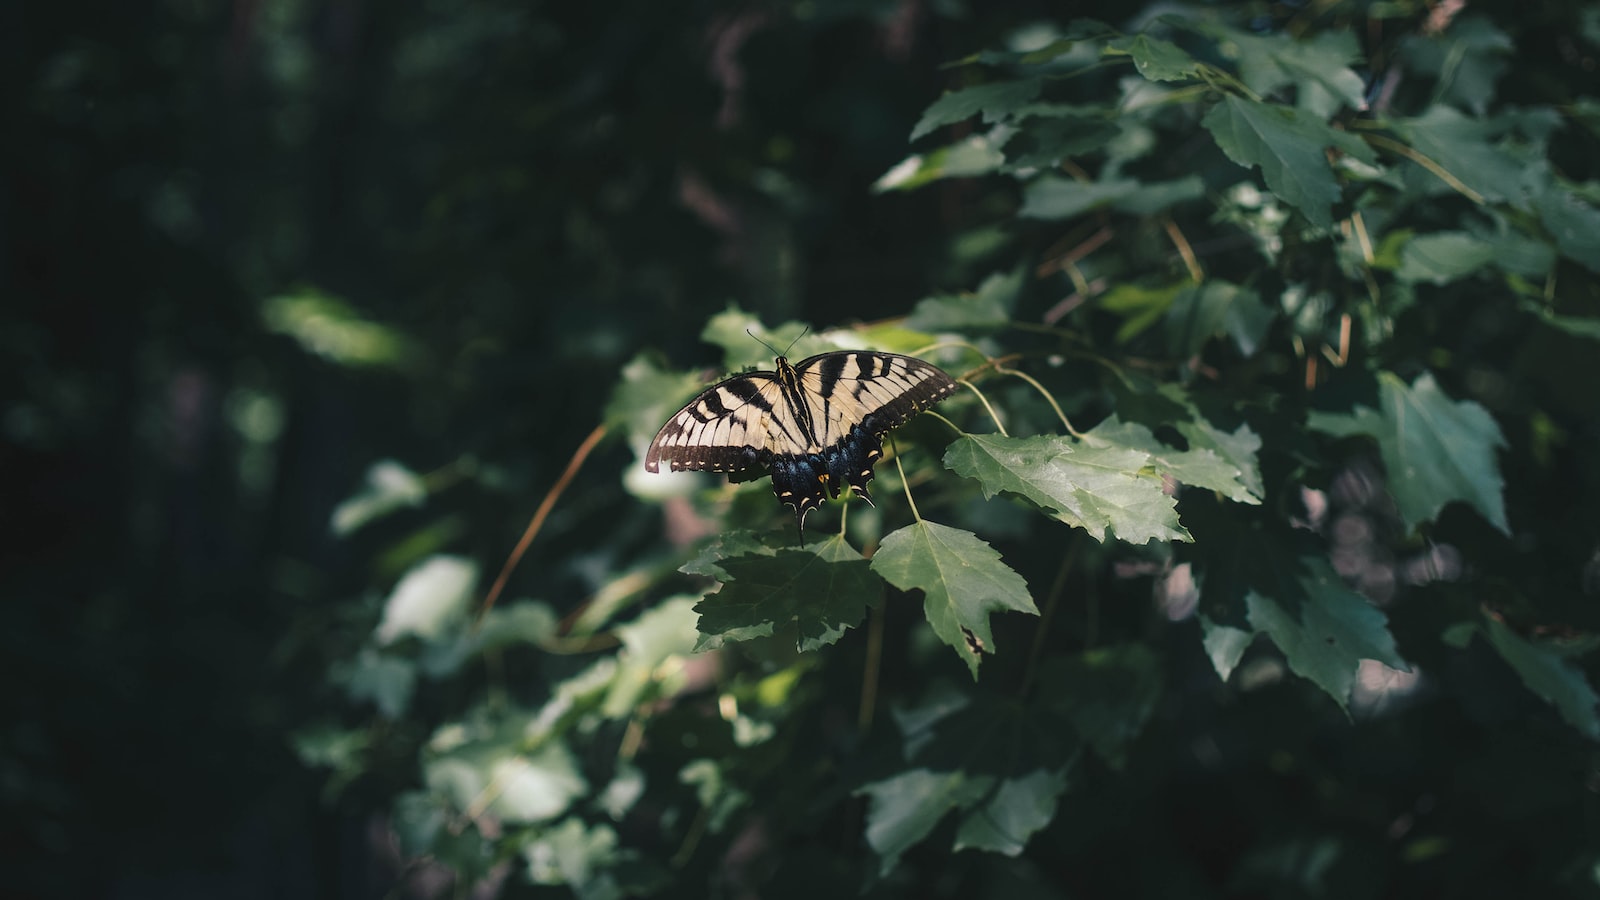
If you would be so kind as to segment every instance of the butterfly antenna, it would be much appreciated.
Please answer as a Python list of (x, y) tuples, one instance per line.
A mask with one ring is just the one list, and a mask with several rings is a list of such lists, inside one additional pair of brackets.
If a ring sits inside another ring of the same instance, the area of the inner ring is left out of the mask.
[(794, 339), (790, 343), (781, 354), (773, 346), (754, 334), (750, 328), (746, 328), (747, 335), (751, 337), (772, 352), (775, 357), (787, 357), (788, 353), (792, 348), (809, 330), (809, 324), (802, 329), (799, 335)]

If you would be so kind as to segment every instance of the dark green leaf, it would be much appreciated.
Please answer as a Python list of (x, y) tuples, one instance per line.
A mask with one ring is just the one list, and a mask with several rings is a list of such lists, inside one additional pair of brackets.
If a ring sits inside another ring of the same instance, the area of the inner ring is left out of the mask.
[(1277, 316), (1273, 309), (1266, 305), (1255, 290), (1211, 278), (1203, 284), (1187, 288), (1177, 293), (1166, 313), (1166, 326), (1169, 350), (1176, 356), (1189, 357), (1198, 354), (1208, 340), (1218, 336), (1229, 336), (1240, 352), (1247, 357), (1255, 354)]
[[(1514, 176), (1523, 168), (1516, 158), (1492, 145), (1493, 129), (1486, 123), (1471, 119), (1446, 105), (1433, 105), (1419, 118), (1391, 121), (1391, 126), (1412, 148), (1426, 156), (1476, 193), (1491, 202), (1505, 200), (1516, 183)], [(1415, 176), (1442, 189), (1435, 175), (1418, 171)]]
[(1001, 780), (962, 816), (953, 846), (954, 850), (973, 849), (990, 851), (1014, 857), (1022, 853), (1030, 837), (1054, 820), (1060, 796), (1067, 786), (1066, 770), (1039, 769), (1019, 776)]
[(1484, 408), (1470, 401), (1453, 401), (1441, 391), (1430, 374), (1424, 374), (1410, 387), (1390, 372), (1379, 375), (1379, 412), (1363, 406), (1348, 414), (1313, 413), (1308, 422), (1312, 428), (1340, 436), (1363, 434), (1375, 438), (1388, 475), (1388, 487), (1408, 528), (1433, 520), (1446, 504), (1461, 500), (1479, 511), (1492, 525), (1509, 534), (1503, 497), (1504, 485), (1494, 453), (1506, 443), (1496, 423)]
[(1452, 232), (1418, 236), (1406, 244), (1402, 252), (1401, 264), (1395, 275), (1400, 279), (1412, 282), (1425, 281), (1435, 284), (1446, 284), (1487, 267), (1495, 261), (1497, 250), (1490, 242), (1464, 233)]
[(1314, 557), (1300, 559), (1299, 591), (1276, 595), (1251, 592), (1247, 598), (1248, 622), (1258, 632), (1267, 634), (1283, 653), (1291, 670), (1320, 686), (1345, 709), (1362, 659), (1373, 659), (1397, 669), (1410, 668), (1398, 654), (1384, 614), (1363, 597), (1345, 586), (1325, 560)]
[(1488, 616), (1481, 627), (1489, 642), (1499, 654), (1515, 671), (1529, 690), (1556, 708), (1567, 722), (1591, 739), (1600, 739), (1600, 715), (1596, 712), (1600, 699), (1580, 669), (1551, 649), (1523, 638), (1497, 619)]
[(1141, 644), (1125, 644), (1115, 647), (1088, 650), (1077, 656), (1055, 658), (1040, 668), (1039, 688), (1047, 705), (1070, 721), (1077, 732), (1110, 765), (1120, 768), (1125, 761), (1127, 746), (1143, 731), (1163, 693), (1161, 663), (1153, 651)]
[(1562, 254), (1593, 272), (1600, 273), (1600, 209), (1579, 199), (1573, 192), (1556, 185), (1552, 185), (1535, 198), (1534, 205), (1542, 223), (1554, 239)]
[(870, 797), (866, 833), (867, 842), (880, 857), (880, 874), (887, 874), (894, 869), (904, 852), (927, 837), (942, 818), (952, 810), (963, 809), (979, 801), (994, 786), (996, 779), (990, 775), (973, 775), (964, 771), (938, 772), (916, 767), (867, 785), (856, 792)]
[(1030, 183), (1025, 190), (1023, 206), (1018, 215), (1025, 217), (1045, 219), (1066, 219), (1103, 206), (1110, 206), (1133, 214), (1148, 215), (1183, 201), (1195, 199), (1203, 195), (1204, 185), (1197, 177), (1191, 176), (1171, 182), (1144, 183), (1130, 179), (1101, 182), (1085, 182), (1054, 176), (1043, 176)]
[(1239, 62), (1241, 80), (1258, 95), (1270, 95), (1287, 86), (1296, 87), (1298, 107), (1317, 117), (1332, 117), (1342, 106), (1357, 111), (1365, 108), (1365, 81), (1349, 65), (1360, 56), (1354, 35), (1347, 31), (1322, 32), (1310, 40), (1297, 40), (1284, 34), (1254, 35), (1231, 29), (1216, 28), (1224, 39), (1223, 46), (1232, 50)]
[(1296, 109), (1253, 101), (1230, 95), (1217, 105), (1201, 120), (1228, 158), (1245, 168), (1259, 167), (1268, 186), (1277, 195), (1300, 210), (1312, 223), (1324, 227), (1332, 226), (1331, 206), (1341, 198), (1340, 187), (1327, 161), (1326, 148), (1334, 146), (1360, 159), (1372, 158), (1365, 144), (1353, 135), (1335, 130), (1320, 119)]
[(1191, 80), (1197, 77), (1200, 66), (1189, 54), (1173, 43), (1144, 34), (1140, 34), (1113, 39), (1105, 44), (1109, 53), (1124, 53), (1131, 57), (1139, 73), (1150, 81), (1180, 81)]
[(929, 297), (919, 302), (906, 322), (912, 327), (932, 331), (996, 328), (1006, 327), (1010, 322), (1011, 314), (1025, 280), (1026, 270), (1020, 267), (1008, 272), (996, 272), (988, 276), (974, 293)]
[(868, 562), (836, 535), (802, 550), (784, 549), (770, 556), (758, 554), (722, 559), (720, 566), (732, 580), (693, 607), (701, 615), (698, 626), (701, 636), (695, 647), (695, 652), (721, 647), (727, 640), (740, 641), (769, 636), (792, 639), (797, 650), (810, 651), (837, 641), (846, 629), (860, 623), (868, 609), (881, 599), (882, 583), (872, 572)]
[(1007, 112), (1032, 101), (1039, 93), (1041, 82), (1037, 79), (1013, 80), (973, 86), (946, 93), (928, 107), (910, 135), (910, 140), (914, 141), (940, 127), (962, 121), (981, 113), (985, 122), (995, 122)]
[(964, 659), (975, 679), (982, 654), (998, 652), (988, 623), (991, 613), (1009, 610), (1038, 614), (1024, 580), (1001, 561), (1000, 555), (974, 534), (923, 520), (886, 535), (870, 563), (873, 570), (900, 590), (924, 590), (925, 613), (936, 634)]

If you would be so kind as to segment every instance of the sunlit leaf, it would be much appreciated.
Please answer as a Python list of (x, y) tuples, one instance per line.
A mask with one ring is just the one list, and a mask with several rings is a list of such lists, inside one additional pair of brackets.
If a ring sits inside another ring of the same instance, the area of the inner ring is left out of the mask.
[(942, 179), (978, 176), (1000, 170), (1006, 164), (1006, 158), (999, 148), (1010, 132), (1001, 128), (990, 132), (970, 135), (955, 143), (921, 154), (914, 154), (901, 161), (878, 179), (872, 186), (873, 191), (880, 193), (893, 190), (912, 190)]
[(695, 597), (673, 597), (642, 613), (635, 621), (617, 627), (614, 632), (624, 646), (618, 657), (618, 669), (600, 711), (614, 718), (624, 717), (642, 700), (650, 697), (673, 694), (682, 681), (681, 665), (666, 671), (664, 665), (676, 657), (682, 657), (692, 652), (698, 639), (696, 628)]
[(270, 297), (262, 303), (261, 314), (268, 330), (291, 337), (306, 351), (338, 364), (351, 367), (401, 367), (414, 362), (420, 357), (420, 349), (412, 340), (397, 329), (362, 317), (349, 303), (318, 290), (308, 288), (295, 293)]
[(886, 535), (871, 561), (871, 569), (901, 590), (924, 590), (925, 613), (936, 634), (963, 658), (975, 679), (982, 654), (997, 652), (988, 619), (992, 613), (1009, 610), (1038, 614), (1023, 578), (1002, 562), (1000, 555), (973, 533), (926, 521), (920, 521)]
[(944, 464), (959, 474), (978, 480), (987, 498), (1005, 492), (1023, 496), (1059, 520), (1084, 529), (1099, 541), (1109, 532), (1120, 540), (1139, 545), (1152, 540), (1189, 540), (1189, 534), (1177, 521), (1175, 498), (1165, 494), (1160, 477), (1145, 468), (1152, 463), (1148, 454), (1138, 450), (1090, 447), (1060, 436), (1013, 438), (996, 435), (965, 435), (951, 444), (944, 457)]
[(1231, 433), (1222, 431), (1205, 419), (1197, 417), (1177, 422), (1175, 426), (1193, 449), (1209, 449), (1228, 461), (1239, 474), (1239, 480), (1250, 495), (1262, 498), (1264, 489), (1259, 466), (1258, 456), (1263, 440), (1247, 425), (1241, 424)]
[(380, 645), (386, 645), (406, 636), (415, 636), (427, 640), (439, 638), (461, 620), (469, 606), (477, 580), (477, 566), (467, 559), (450, 556), (435, 556), (420, 563), (405, 574), (386, 600), (382, 621), (373, 635)]
[(368, 468), (364, 490), (339, 504), (332, 515), (331, 526), (336, 535), (345, 536), (371, 521), (400, 509), (421, 507), (427, 497), (428, 491), (422, 479), (404, 466), (394, 460), (381, 460)]
[(1390, 372), (1379, 375), (1379, 411), (1362, 406), (1347, 414), (1313, 413), (1308, 422), (1312, 428), (1341, 436), (1360, 434), (1375, 438), (1388, 476), (1387, 485), (1408, 528), (1433, 520), (1448, 502), (1467, 502), (1502, 532), (1509, 533), (1503, 497), (1504, 484), (1494, 453), (1506, 443), (1495, 421), (1483, 407), (1470, 401), (1452, 401), (1438, 386), (1431, 374), (1424, 374), (1409, 386)]
[(1183, 483), (1219, 492), (1237, 502), (1256, 504), (1261, 502), (1260, 496), (1252, 492), (1248, 485), (1250, 481), (1260, 482), (1254, 459), (1248, 461), (1248, 471), (1208, 447), (1193, 447), (1182, 451), (1160, 442), (1148, 428), (1140, 424), (1123, 422), (1112, 416), (1084, 435), (1083, 444), (1104, 449), (1129, 449), (1145, 452), (1156, 469)]

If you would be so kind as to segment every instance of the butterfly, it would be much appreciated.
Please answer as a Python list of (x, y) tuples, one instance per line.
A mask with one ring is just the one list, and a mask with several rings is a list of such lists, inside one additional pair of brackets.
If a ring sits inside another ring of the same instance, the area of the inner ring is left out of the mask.
[(672, 471), (690, 470), (728, 473), (734, 481), (752, 480), (770, 471), (775, 497), (794, 509), (802, 534), (805, 515), (830, 497), (837, 498), (844, 484), (870, 503), (867, 486), (882, 455), (883, 435), (957, 390), (957, 383), (939, 368), (914, 357), (874, 351), (837, 351), (812, 356), (792, 365), (782, 356), (776, 357), (776, 371), (755, 371), (733, 376), (708, 388), (669, 419), (651, 443), (645, 456), (646, 471), (657, 472), (664, 461)]

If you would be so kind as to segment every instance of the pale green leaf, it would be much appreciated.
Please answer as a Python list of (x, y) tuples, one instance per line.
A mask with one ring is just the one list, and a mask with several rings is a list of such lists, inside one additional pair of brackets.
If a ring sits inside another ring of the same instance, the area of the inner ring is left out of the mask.
[(1416, 236), (1404, 246), (1396, 276), (1404, 281), (1415, 282), (1424, 281), (1441, 285), (1454, 281), (1478, 271), (1494, 263), (1498, 249), (1489, 241), (1459, 232), (1449, 232)]
[(924, 590), (926, 615), (935, 633), (964, 659), (976, 680), (981, 654), (998, 652), (989, 625), (990, 614), (1009, 610), (1038, 614), (1023, 578), (1003, 563), (999, 554), (972, 533), (930, 522), (920, 521), (886, 535), (870, 563), (874, 572), (901, 590)]
[(1161, 478), (1146, 467), (1152, 463), (1148, 454), (1137, 450), (1087, 447), (1060, 436), (1013, 438), (996, 435), (965, 435), (951, 444), (944, 457), (944, 464), (955, 472), (978, 480), (987, 498), (1006, 491), (1026, 498), (1062, 522), (1082, 528), (1100, 541), (1109, 533), (1128, 543), (1142, 544), (1152, 540), (1189, 540), (1189, 535), (1177, 521), (1175, 498), (1164, 493)]
[(339, 504), (331, 517), (331, 526), (334, 534), (343, 537), (371, 521), (401, 509), (421, 507), (429, 494), (421, 477), (394, 460), (382, 460), (369, 467), (366, 476), (366, 485), (361, 492)]
[(1254, 460), (1250, 459), (1248, 472), (1235, 462), (1206, 447), (1194, 447), (1181, 451), (1159, 441), (1150, 429), (1141, 424), (1121, 422), (1116, 416), (1112, 416), (1084, 435), (1083, 440), (1085, 445), (1108, 449), (1121, 448), (1144, 452), (1158, 471), (1165, 473), (1182, 483), (1219, 492), (1233, 501), (1250, 504), (1259, 504), (1262, 498), (1250, 489), (1249, 482), (1260, 482)]
[(1242, 424), (1231, 433), (1222, 431), (1198, 415), (1193, 419), (1176, 422), (1175, 427), (1189, 443), (1191, 449), (1209, 449), (1232, 464), (1239, 473), (1240, 481), (1252, 496), (1263, 497), (1264, 486), (1261, 477), (1258, 456), (1263, 441), (1248, 425)]
[(1008, 160), (1000, 148), (1013, 134), (1010, 130), (1002, 126), (990, 132), (971, 135), (955, 143), (921, 154), (913, 154), (894, 166), (873, 184), (872, 191), (879, 193), (894, 190), (911, 190), (942, 179), (977, 176), (1000, 170)]
[(388, 645), (407, 635), (427, 640), (440, 639), (460, 622), (470, 604), (477, 577), (477, 566), (467, 559), (451, 556), (434, 556), (416, 565), (403, 576), (386, 601), (382, 620), (373, 635), (379, 645)]
[(1214, 669), (1223, 681), (1227, 680), (1256, 636), (1254, 631), (1217, 623), (1202, 614), (1200, 618), (1203, 636), (1203, 646)]

